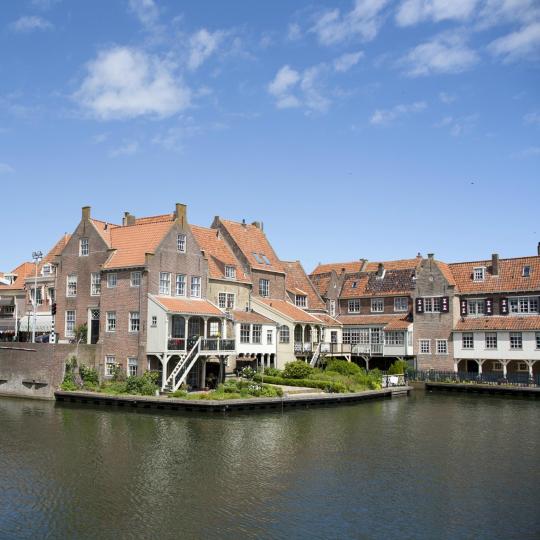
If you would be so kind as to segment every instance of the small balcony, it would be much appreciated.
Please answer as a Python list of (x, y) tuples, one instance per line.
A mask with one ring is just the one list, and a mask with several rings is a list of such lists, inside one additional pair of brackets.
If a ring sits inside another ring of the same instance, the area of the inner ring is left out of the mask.
[[(236, 343), (234, 339), (207, 338), (209, 339), (201, 338), (200, 349), (201, 353), (226, 354), (233, 354), (236, 350)], [(188, 338), (187, 343), (185, 338), (168, 338), (168, 350), (170, 351), (189, 352), (197, 342), (198, 337)]]

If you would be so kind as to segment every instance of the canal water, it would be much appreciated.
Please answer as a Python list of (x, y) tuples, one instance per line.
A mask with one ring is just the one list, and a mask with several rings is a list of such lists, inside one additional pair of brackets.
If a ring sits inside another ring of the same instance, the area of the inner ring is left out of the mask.
[(235, 539), (251, 538), (382, 539), (479, 539), (540, 538), (540, 403), (521, 399), (417, 393), (410, 397), (345, 406), (270, 413), (219, 415), (157, 413), (88, 408), (45, 402), (0, 398), (0, 539), (78, 538)]

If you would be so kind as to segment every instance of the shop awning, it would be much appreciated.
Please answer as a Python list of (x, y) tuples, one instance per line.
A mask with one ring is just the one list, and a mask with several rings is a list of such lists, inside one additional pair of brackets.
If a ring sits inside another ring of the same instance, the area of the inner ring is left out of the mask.
[[(52, 331), (52, 315), (48, 314), (41, 314), (37, 313), (36, 316), (36, 332), (48, 332)], [(33, 315), (29, 316), (24, 316), (20, 319), (19, 326), (19, 332), (33, 332)]]

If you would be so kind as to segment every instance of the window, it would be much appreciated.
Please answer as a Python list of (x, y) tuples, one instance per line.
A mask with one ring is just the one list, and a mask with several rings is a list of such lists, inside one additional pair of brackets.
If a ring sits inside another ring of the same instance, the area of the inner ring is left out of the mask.
[(101, 276), (99, 272), (95, 272), (97, 273), (91, 273), (91, 288), (90, 292), (91, 296), (99, 296), (101, 292)]
[(107, 274), (107, 288), (116, 288), (117, 284), (117, 274), (116, 272), (112, 272), (112, 273)]
[(269, 293), (270, 283), (268, 279), (260, 279), (259, 282), (259, 292), (260, 296), (264, 297), (268, 297)]
[(55, 288), (53, 287), (49, 287), (48, 290), (48, 295), (49, 301), (51, 304), (55, 302)]
[(502, 363), (497, 361), (493, 361), (491, 365), (492, 365), (492, 370), (495, 371), (501, 371), (503, 370), (503, 366)]
[(386, 345), (395, 346), (404, 346), (404, 332), (400, 331), (386, 331), (385, 334), (385, 341)]
[(114, 311), (110, 311), (106, 313), (106, 331), (109, 332), (115, 332), (116, 328), (116, 312)]
[(530, 273), (531, 267), (527, 265), (523, 267), (522, 274), (523, 277), (530, 277)]
[(273, 341), (273, 331), (269, 329), (266, 334), (266, 341), (267, 345), (272, 345)]
[(486, 349), (497, 349), (497, 333), (495, 332), (486, 332), (485, 335), (485, 345)]
[(69, 275), (71, 276), (67, 276), (67, 285), (66, 296), (71, 297), (75, 297), (77, 294), (77, 276), (75, 275)]
[(262, 342), (262, 325), (258, 324), (254, 324), (252, 327), (252, 342), (256, 344), (261, 344)]
[(406, 297), (398, 297), (394, 298), (394, 311), (399, 312), (404, 312), (408, 311), (408, 298)]
[(473, 280), (476, 281), (483, 281), (485, 278), (485, 267), (477, 267), (473, 269)]
[(44, 266), (43, 264), (42, 270), (41, 272), (43, 276), (48, 276), (52, 274), (52, 265), (50, 264), (45, 264)]
[(307, 296), (303, 295), (295, 295), (295, 305), (298, 307), (304, 308), (307, 307)]
[(263, 260), (266, 265), (271, 265), (271, 263), (267, 256), (264, 254), (260, 254), (260, 256), (261, 256)]
[(375, 298), (371, 299), (371, 312), (377, 312), (379, 313), (384, 311), (384, 300), (381, 298)]
[(136, 376), (137, 374), (138, 362), (137, 358), (130, 358), (132, 357), (128, 358), (128, 364), (127, 375), (130, 376)]
[(81, 238), (79, 242), (79, 255), (82, 256), (88, 256), (89, 254), (89, 242), (88, 238)]
[(177, 237), (177, 248), (178, 252), (185, 253), (186, 251), (186, 235), (184, 234), (178, 234)]
[(153, 315), (151, 318), (151, 326), (153, 327), (157, 327), (157, 316)]
[(225, 268), (225, 277), (229, 279), (236, 279), (236, 268), (233, 266), (226, 265)]
[(43, 304), (42, 289), (41, 287), (36, 288), (38, 289), (32, 288), (30, 290), (30, 299), (32, 304), (41, 305)]
[(528, 371), (528, 366), (526, 362), (518, 362), (517, 369), (517, 371), (521, 372), (525, 372)]
[(432, 297), (428, 298), (424, 298), (424, 312), (429, 313), (439, 313), (442, 311), (441, 306), (442, 305), (441, 301), (441, 297)]
[(160, 272), (159, 293), (165, 295), (170, 295), (171, 293), (171, 274), (167, 272)]
[(141, 283), (141, 272), (139, 271), (135, 271), (130, 273), (130, 286), (133, 287), (140, 287)]
[(474, 316), (481, 316), (485, 315), (486, 311), (485, 307), (486, 303), (484, 299), (473, 299), (467, 301), (467, 314)]
[(264, 262), (258, 253), (254, 252), (252, 254), (255, 259), (257, 263), (261, 264), (265, 263)]
[(539, 349), (540, 349), (540, 332), (536, 332), (535, 336), (536, 342), (536, 348)]
[(106, 356), (105, 361), (105, 376), (110, 377), (114, 376), (116, 365), (116, 363), (115, 356)]
[(330, 314), (333, 318), (336, 314), (336, 304), (335, 300), (330, 300)]
[(515, 297), (509, 299), (510, 309), (510, 313), (538, 313), (538, 297)]
[(230, 293), (220, 292), (218, 295), (218, 306), (222, 309), (234, 309), (235, 301), (235, 297), (234, 293)]
[(176, 277), (176, 286), (175, 291), (177, 296), (185, 296), (186, 294), (186, 276), (182, 274), (177, 274)]
[(194, 277), (191, 277), (191, 289), (190, 296), (193, 297), (201, 297), (201, 278), (196, 276), (192, 276)]
[(73, 310), (67, 310), (65, 314), (65, 333), (66, 337), (73, 337), (74, 335), (76, 312)]
[(462, 348), (465, 349), (474, 349), (474, 337), (473, 333), (463, 333), (462, 336)]
[(510, 332), (510, 349), (522, 349), (522, 333), (520, 332)]
[(356, 289), (357, 287), (357, 281), (353, 281), (351, 285), (351, 287), (352, 289)]
[(422, 339), (420, 340), (419, 341), (419, 350), (420, 354), (430, 354), (431, 351), (430, 346), (430, 340), (428, 339)]
[(240, 331), (240, 342), (243, 343), (249, 343), (250, 341), (250, 325), (248, 324), (241, 324)]
[(217, 321), (211, 321), (209, 324), (209, 336), (214, 338), (218, 336), (220, 332), (219, 331), (219, 324), (221, 324)]
[(129, 315), (129, 332), (133, 332), (134, 333), (139, 332), (140, 326), (140, 316), (139, 312), (130, 312)]
[(369, 328), (347, 328), (343, 330), (343, 343), (348, 344), (354, 345), (361, 344), (369, 344)]
[(348, 303), (348, 312), (351, 313), (359, 313), (360, 311), (360, 300), (349, 300)]
[(280, 343), (285, 344), (289, 343), (290, 341), (290, 331), (288, 326), (284, 325), (282, 325), (279, 330), (279, 337)]
[(437, 348), (437, 354), (444, 355), (448, 354), (448, 343), (446, 339), (438, 339), (436, 340)]

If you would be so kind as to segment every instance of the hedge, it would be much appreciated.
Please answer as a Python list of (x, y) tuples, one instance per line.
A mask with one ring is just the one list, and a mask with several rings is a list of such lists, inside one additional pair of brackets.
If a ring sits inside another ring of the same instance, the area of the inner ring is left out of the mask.
[[(339, 382), (325, 381), (306, 379), (293, 379), (270, 376), (264, 376), (264, 383), (291, 386), (314, 388), (322, 389), (332, 393), (347, 393), (347, 388), (343, 383)], [(263, 380), (260, 374), (257, 374), (254, 379), (259, 382)]]

